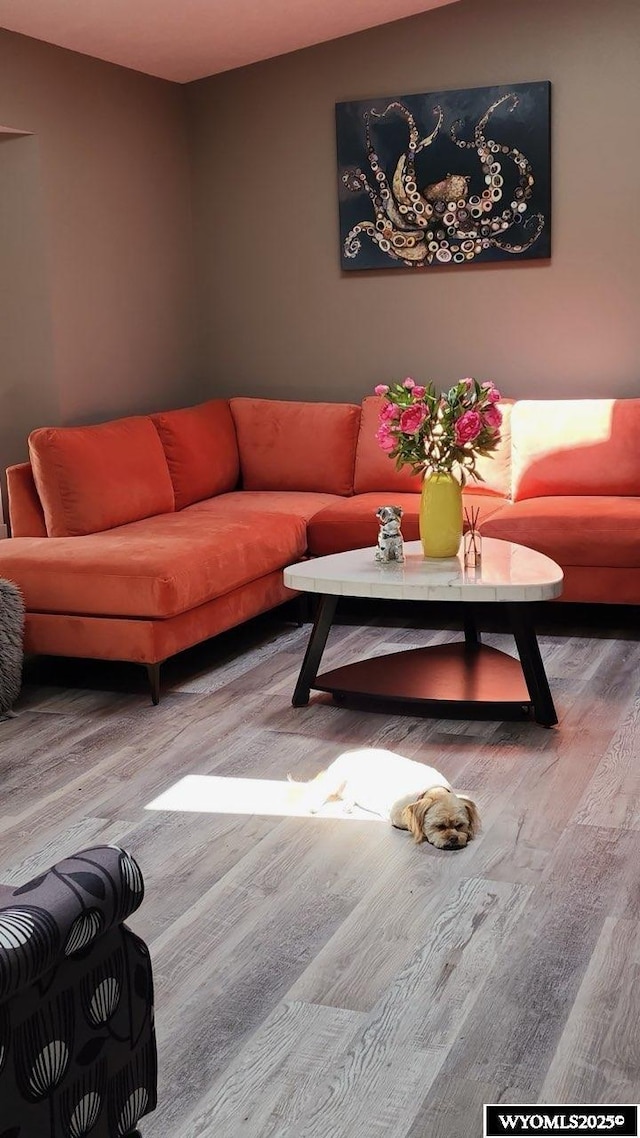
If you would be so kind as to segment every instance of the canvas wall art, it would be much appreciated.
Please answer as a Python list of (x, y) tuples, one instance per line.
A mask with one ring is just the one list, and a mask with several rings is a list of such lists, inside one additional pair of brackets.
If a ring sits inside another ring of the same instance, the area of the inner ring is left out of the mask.
[(343, 102), (336, 105), (341, 263), (344, 270), (384, 268), (429, 268), (550, 257), (551, 226), (550, 161), (550, 82), (538, 82)]

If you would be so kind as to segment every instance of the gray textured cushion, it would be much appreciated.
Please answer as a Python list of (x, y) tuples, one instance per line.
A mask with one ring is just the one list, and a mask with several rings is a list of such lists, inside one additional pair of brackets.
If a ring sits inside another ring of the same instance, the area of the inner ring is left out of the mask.
[(10, 581), (0, 578), (0, 716), (4, 714), (12, 707), (20, 692), (22, 674), (24, 619), (24, 606), (21, 594), (17, 586)]

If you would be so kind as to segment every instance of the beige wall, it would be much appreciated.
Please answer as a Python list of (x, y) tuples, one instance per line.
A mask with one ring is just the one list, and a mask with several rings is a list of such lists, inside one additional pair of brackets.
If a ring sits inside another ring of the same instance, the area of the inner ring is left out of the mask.
[[(637, 0), (462, 0), (450, 7), (194, 84), (188, 88), (193, 132), (198, 284), (201, 306), (200, 372), (217, 392), (356, 400), (375, 383), (409, 374), (443, 383), (468, 374), (494, 378), (513, 396), (640, 395), (640, 229), (637, 204), (640, 170), (638, 138), (640, 10)], [(395, 270), (342, 274), (339, 267), (334, 105), (339, 100), (537, 80), (552, 80), (552, 165), (553, 227), (551, 260), (423, 271)]]
[(25, 440), (30, 429), (37, 423), (59, 422), (59, 408), (53, 374), (52, 337), (49, 286), (47, 270), (40, 156), (37, 140), (32, 136), (23, 137), (0, 133), (0, 460), (0, 485), (4, 477), (4, 467), (23, 457)]
[(193, 267), (189, 161), (184, 88), (0, 30), (0, 123), (30, 133), (26, 139), (3, 135), (0, 145), (0, 297), (0, 468), (26, 455), (26, 436), (30, 428), (47, 423), (77, 423), (188, 402), (197, 396), (194, 363)]

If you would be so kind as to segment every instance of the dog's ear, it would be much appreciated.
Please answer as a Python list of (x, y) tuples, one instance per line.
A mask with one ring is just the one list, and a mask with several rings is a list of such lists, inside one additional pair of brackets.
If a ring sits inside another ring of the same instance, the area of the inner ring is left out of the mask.
[(394, 506), (393, 509), (395, 515), (398, 520), (402, 519), (403, 511), (402, 507), (398, 506)]
[(424, 841), (423, 823), (426, 810), (421, 799), (405, 807), (404, 816), (408, 829), (418, 844)]
[(383, 509), (381, 506), (376, 512), (376, 517), (380, 520), (382, 520), (383, 513)]
[(408, 830), (412, 833), (416, 843), (420, 844), (425, 840), (424, 829), (424, 820), (427, 813), (436, 800), (436, 796), (428, 794), (418, 799), (417, 801), (406, 806), (404, 812)]
[(469, 821), (469, 840), (474, 839), (480, 831), (481, 826), (479, 812), (474, 802), (470, 799), (463, 795), (458, 795), (465, 807)]

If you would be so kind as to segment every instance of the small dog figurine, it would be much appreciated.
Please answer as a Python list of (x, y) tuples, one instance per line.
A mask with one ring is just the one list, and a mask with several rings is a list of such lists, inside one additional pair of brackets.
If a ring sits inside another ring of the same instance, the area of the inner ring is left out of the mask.
[(341, 754), (326, 770), (304, 785), (299, 803), (315, 814), (330, 799), (342, 799), (350, 810), (356, 805), (389, 820), (397, 828), (409, 830), (418, 844), (426, 841), (440, 849), (452, 850), (464, 848), (479, 832), (480, 822), (477, 808), (471, 800), (453, 792), (446, 778), (435, 769), (384, 749), (365, 748)]
[(375, 513), (380, 522), (375, 561), (387, 563), (392, 561), (404, 563), (403, 540), (400, 525), (400, 520), (404, 511), (400, 506), (381, 506)]

